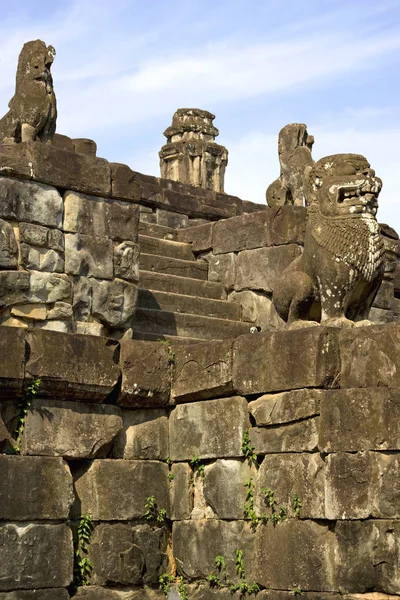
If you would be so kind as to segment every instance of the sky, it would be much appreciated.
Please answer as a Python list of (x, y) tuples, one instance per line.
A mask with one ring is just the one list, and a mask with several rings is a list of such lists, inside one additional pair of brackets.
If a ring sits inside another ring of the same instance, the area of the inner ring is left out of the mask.
[(55, 47), (57, 53), (52, 70), (58, 105), (57, 132), (74, 137), (89, 137), (98, 143), (98, 155), (114, 162), (127, 163), (134, 171), (159, 176), (158, 152), (165, 141), (163, 131), (170, 125), (174, 111), (182, 107), (194, 107), (212, 111), (220, 134), (216, 141), (228, 147), (229, 159), (225, 180), (226, 192), (254, 202), (265, 203), (265, 189), (279, 174), (277, 139), (279, 130), (289, 122), (306, 123), (315, 140), (313, 155), (315, 160), (334, 153), (353, 152), (365, 155), (383, 181), (378, 219), (391, 225), (400, 232), (400, 200), (398, 196), (397, 173), (400, 169), (400, 0), (226, 0), (56, 0), (19, 0), (15, 2), (3, 0), (0, 27), (0, 115), (4, 114), (14, 91), (17, 58), (23, 43), (38, 38)]

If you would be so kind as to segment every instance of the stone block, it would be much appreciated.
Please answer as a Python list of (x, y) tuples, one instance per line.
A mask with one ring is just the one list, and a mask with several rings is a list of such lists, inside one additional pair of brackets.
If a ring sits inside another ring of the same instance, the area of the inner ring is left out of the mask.
[(186, 463), (177, 463), (172, 465), (170, 474), (172, 475), (172, 478), (170, 486), (171, 492), (171, 520), (181, 520), (190, 519), (194, 504), (193, 473), (191, 467)]
[(165, 409), (139, 409), (137, 410), (125, 410), (122, 412), (123, 422), (123, 427), (115, 441), (113, 449), (113, 455), (117, 458), (134, 459), (166, 460), (169, 454), (168, 431), (168, 419)]
[(75, 152), (92, 156), (96, 156), (97, 148), (97, 144), (92, 140), (84, 138), (76, 138), (72, 140), (73, 144), (73, 148)]
[(307, 209), (303, 207), (288, 205), (283, 206), (271, 209), (271, 213), (268, 223), (268, 245), (275, 246), (294, 243), (302, 245), (304, 242), (306, 217), (307, 215)]
[(25, 590), (19, 590), (11, 592), (0, 593), (0, 600), (69, 600), (70, 597), (66, 589), (62, 588), (49, 588), (51, 589), (31, 590), (33, 591)]
[(111, 175), (111, 197), (138, 202), (140, 201), (140, 184), (136, 173), (131, 170), (129, 166), (118, 163), (110, 163)]
[(315, 416), (320, 413), (320, 399), (326, 393), (322, 390), (306, 389), (264, 395), (254, 401), (249, 403), (249, 410), (255, 420), (256, 426), (265, 426), (282, 424), (300, 420)]
[(147, 587), (118, 589), (114, 589), (109, 587), (94, 586), (88, 585), (90, 586), (80, 586), (74, 598), (77, 600), (165, 600), (165, 595), (161, 590), (157, 590)]
[(175, 356), (172, 389), (172, 396), (177, 403), (211, 398), (228, 394), (233, 392), (232, 375), (232, 345), (229, 341), (223, 342), (211, 341), (207, 343), (185, 346), (175, 348)]
[(113, 440), (122, 428), (122, 422), (121, 411), (116, 407), (107, 405), (85, 404), (47, 399), (47, 400), (34, 399), (26, 416), (21, 448), (21, 453), (25, 455), (38, 456), (60, 456), (67, 459), (75, 459), (80, 458), (91, 459), (107, 456)]
[(68, 136), (57, 133), (55, 133), (53, 139), (53, 145), (54, 145), (68, 151), (73, 152), (74, 150), (74, 143), (72, 139)]
[(29, 274), (29, 292), (27, 296), (28, 302), (39, 303), (53, 303), (59, 301), (70, 301), (72, 297), (72, 285), (70, 280), (67, 275), (63, 274), (41, 272), (37, 271), (31, 271)]
[[(238, 392), (245, 395), (258, 394), (305, 388), (327, 388), (337, 385), (340, 364), (336, 331), (328, 328), (316, 327), (298, 330), (244, 335), (235, 340), (233, 348), (233, 386)], [(307, 357), (305, 360), (298, 357)]]
[(400, 466), (400, 460), (397, 455), (372, 452), (360, 452), (355, 454), (345, 453), (331, 454), (327, 458), (326, 495), (326, 516), (330, 519), (365, 519), (370, 517), (385, 518), (399, 518), (400, 512), (400, 484), (398, 475)]
[(279, 523), (274, 527), (269, 524), (257, 528), (255, 535), (255, 553), (248, 560), (246, 574), (248, 580), (255, 581), (262, 586), (274, 589), (299, 588), (303, 590), (337, 591), (335, 560), (337, 549), (335, 535), (327, 526), (308, 520), (289, 519)]
[(21, 259), (21, 265), (24, 269), (51, 272), (63, 273), (64, 269), (64, 258), (62, 254), (52, 249), (36, 247), (31, 246), (25, 243), (20, 243)]
[(188, 404), (180, 404), (172, 412), (170, 418), (170, 454), (173, 461), (192, 460), (196, 455), (200, 458), (238, 457), (242, 456), (242, 441), (244, 432), (249, 428), (249, 420), (246, 399), (237, 396)]
[(54, 319), (68, 319), (66, 320), (72, 319), (73, 315), (72, 305), (68, 303), (62, 302), (55, 302), (53, 308), (49, 309), (47, 315), (47, 319), (51, 320)]
[(107, 397), (114, 388), (118, 380), (120, 372), (115, 355), (118, 345), (115, 341), (91, 336), (61, 334), (56, 332), (41, 330), (31, 330), (25, 335), (29, 353), (25, 368), (25, 378), (30, 379), (41, 378), (40, 395), (45, 396), (67, 398), (75, 400), (84, 399), (101, 402)]
[[(168, 227), (176, 229), (184, 228), (188, 227), (188, 216), (183, 213), (157, 208), (156, 213), (156, 223), (159, 225)], [(183, 202), (187, 197), (182, 196)]]
[(346, 520), (336, 522), (335, 532), (337, 540), (336, 571), (340, 593), (365, 593), (372, 590), (390, 594), (398, 594), (400, 587), (399, 555), (400, 525), (399, 521), (383, 520), (350, 521)]
[(115, 278), (111, 281), (100, 281), (94, 278), (89, 282), (92, 290), (92, 314), (103, 324), (111, 328), (117, 328), (131, 326), (133, 317), (136, 310), (138, 290), (137, 285), (124, 280)]
[(91, 236), (80, 234), (65, 234), (65, 272), (72, 275), (84, 275), (90, 277), (96, 277), (102, 279), (113, 279), (113, 245), (111, 239)]
[(144, 518), (146, 511), (146, 503), (149, 497), (154, 496), (159, 509), (166, 509), (168, 517), (170, 513), (168, 470), (167, 464), (154, 461), (144, 461), (109, 459), (94, 460), (89, 466), (76, 474), (75, 483), (77, 501), (73, 510), (76, 517), (81, 514), (90, 513), (94, 520), (117, 521)]
[(122, 242), (122, 243), (114, 247), (114, 275), (117, 277), (138, 283), (139, 279), (139, 264), (140, 246), (133, 242)]
[(236, 270), (236, 278), (234, 287), (236, 291), (247, 289), (258, 290), (266, 292), (273, 292), (276, 281), (286, 267), (287, 268), (301, 253), (301, 247), (295, 244), (284, 245), (286, 246), (274, 247), (268, 247), (251, 250), (245, 250), (237, 255)]
[(172, 545), (178, 572), (188, 579), (204, 579), (215, 570), (215, 556), (224, 556), (227, 567), (227, 575), (230, 580), (238, 582), (235, 566), (235, 551), (240, 548), (243, 552), (243, 557), (246, 570), (246, 577), (248, 582), (252, 581), (249, 576), (249, 567), (252, 562), (256, 562), (255, 545), (256, 540), (249, 523), (241, 520), (231, 522), (214, 519), (203, 519), (205, 520), (180, 521), (174, 522), (172, 528)]
[(14, 524), (2, 524), (0, 528), (0, 591), (20, 589), (34, 589), (43, 588), (66, 587), (72, 582), (73, 570), (73, 559), (74, 555), (71, 530), (67, 525), (61, 524), (28, 524), (23, 526)]
[(13, 144), (11, 145), (1, 144), (0, 149), (0, 175), (3, 176), (17, 177), (25, 180), (32, 178), (32, 170), (27, 152), (27, 148), (28, 144)]
[(0, 269), (16, 269), (18, 266), (18, 246), (12, 225), (0, 218)]
[(218, 282), (222, 284), (226, 290), (232, 290), (235, 284), (236, 278), (236, 268), (237, 256), (233, 253), (226, 253), (228, 254), (219, 255), (209, 254), (203, 257), (208, 261), (208, 280), (212, 282)]
[(218, 519), (244, 519), (244, 507), (246, 500), (246, 489), (244, 484), (256, 476), (256, 472), (255, 467), (250, 467), (246, 461), (219, 459), (210, 465), (205, 465), (204, 496), (206, 504), (211, 507)]
[(369, 327), (359, 327), (356, 331), (348, 330), (342, 330), (340, 334), (340, 346), (342, 370), (341, 375), (341, 387), (346, 388), (371, 387), (400, 387), (400, 359), (398, 351), (398, 347), (400, 340), (400, 323), (393, 323), (386, 325), (377, 325)]
[(133, 526), (129, 524), (107, 524), (103, 523), (95, 527), (91, 537), (88, 556), (93, 566), (91, 577), (91, 583), (99, 585), (140, 585), (144, 583), (158, 585), (158, 579), (161, 574), (169, 571), (169, 563), (167, 555), (167, 531), (163, 528), (155, 528), (145, 524)]
[(261, 331), (268, 331), (271, 327), (271, 318), (272, 300), (264, 293), (256, 292), (248, 290), (243, 290), (245, 291), (237, 292), (233, 291), (228, 298), (228, 302), (238, 304), (240, 308), (240, 320), (251, 323), (260, 328)]
[(323, 452), (354, 452), (364, 450), (374, 450), (383, 451), (400, 449), (400, 433), (398, 425), (400, 418), (400, 390), (383, 388), (335, 390), (326, 391), (321, 399), (320, 408), (320, 434), (319, 449)]
[(315, 452), (318, 448), (318, 423), (319, 417), (301, 420), (297, 422), (282, 425), (278, 427), (253, 427), (250, 431), (251, 444), (255, 447), (256, 454), (266, 454), (286, 452)]
[[(186, 586), (186, 588), (188, 591), (188, 595), (191, 600), (239, 600), (244, 597), (240, 591), (234, 592), (231, 591), (228, 586), (220, 589), (216, 588), (211, 588), (209, 584), (201, 584), (199, 585), (197, 584)], [(175, 600), (175, 597), (172, 597), (171, 600)], [(258, 600), (259, 596), (257, 594), (257, 600)]]
[(74, 233), (81, 233), (85, 235), (109, 238), (122, 241), (129, 240), (136, 242), (138, 237), (139, 207), (134, 204), (90, 196), (75, 192), (67, 191), (64, 196), (64, 223), (63, 227), (64, 231)]
[(43, 184), (17, 180), (1, 177), (0, 182), (0, 218), (20, 222), (35, 223), (48, 227), (61, 228), (62, 224), (63, 204), (62, 197), (56, 189)]
[(100, 196), (109, 196), (111, 192), (111, 176), (109, 163), (103, 159), (62, 149), (52, 145), (31, 143), (27, 144), (29, 157), (32, 163), (32, 179), (63, 189), (76, 190), (80, 192)]
[(17, 329), (5, 327), (1, 327), (0, 344), (0, 354), (1, 358), (0, 365), (0, 396), (2, 399), (10, 395), (12, 396), (21, 394), (23, 386), (24, 376), (25, 350), (25, 336), (26, 332), (22, 329)]
[(282, 505), (287, 510), (287, 514), (291, 517), (296, 516), (294, 501), (295, 494), (300, 500), (302, 505), (299, 514), (300, 518), (313, 519), (325, 519), (324, 497), (325, 491), (325, 464), (318, 453), (305, 453), (303, 454), (268, 454), (264, 459), (259, 470), (254, 493), (254, 507), (257, 515), (265, 514), (270, 517), (271, 511), (265, 504), (262, 488), (267, 488), (273, 491), (278, 505)]
[(396, 320), (392, 310), (383, 309), (372, 306), (370, 310), (368, 319), (374, 324), (382, 325), (391, 323)]
[(191, 243), (191, 250), (196, 253), (211, 250), (213, 243), (212, 241), (213, 229), (215, 223), (209, 223), (178, 230), (178, 239), (180, 242)]
[(2, 483), (0, 490), (0, 520), (17, 521), (44, 520), (60, 520), (68, 518), (70, 508), (74, 499), (71, 474), (67, 465), (61, 458), (13, 456), (0, 455), (0, 476)]
[(169, 348), (166, 344), (133, 340), (121, 341), (121, 356), (120, 360), (122, 375), (121, 391), (118, 401), (119, 406), (138, 407), (150, 406), (151, 407), (167, 405), (170, 397), (171, 377), (171, 370)]
[(268, 230), (271, 208), (251, 214), (244, 214), (240, 216), (224, 220), (221, 220), (215, 223), (212, 236), (213, 251), (216, 255), (231, 252), (239, 252), (246, 250), (264, 247), (268, 245)]
[(394, 286), (393, 282), (383, 280), (376, 296), (373, 303), (374, 307), (386, 310), (393, 310), (394, 306)]

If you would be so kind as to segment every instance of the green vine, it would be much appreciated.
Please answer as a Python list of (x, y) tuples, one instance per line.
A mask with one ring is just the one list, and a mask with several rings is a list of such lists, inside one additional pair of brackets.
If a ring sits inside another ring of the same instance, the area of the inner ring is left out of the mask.
[(243, 454), (247, 460), (250, 466), (253, 464), (258, 468), (257, 456), (254, 451), (255, 449), (251, 444), (249, 430), (245, 430), (243, 435), (241, 448)]
[(175, 577), (172, 575), (165, 573), (159, 576), (159, 578), (160, 589), (161, 589), (165, 596), (167, 596), (170, 590), (170, 586), (175, 582)]
[(15, 431), (16, 439), (13, 449), (13, 454), (21, 454), (21, 448), (22, 438), (25, 426), (26, 416), (31, 406), (32, 402), (39, 392), (40, 387), (41, 383), (41, 379), (37, 378), (28, 386), (25, 395), (17, 405), (18, 409), (18, 414), (16, 427)]
[(84, 586), (88, 585), (93, 567), (88, 557), (88, 547), (90, 543), (91, 536), (93, 529), (93, 521), (90, 514), (81, 515), (77, 530), (77, 538), (75, 550), (74, 579), (74, 586)]
[(240, 548), (235, 551), (235, 565), (236, 571), (240, 579), (240, 583), (236, 584), (228, 580), (227, 575), (227, 568), (225, 558), (222, 556), (216, 556), (215, 563), (216, 570), (208, 575), (207, 580), (212, 588), (228, 588), (232, 594), (233, 592), (239, 591), (243, 594), (257, 594), (260, 590), (260, 586), (256, 583), (252, 584), (248, 584), (246, 580), (243, 552)]
[(278, 504), (275, 498), (275, 493), (272, 489), (268, 488), (261, 488), (261, 492), (264, 496), (264, 503), (271, 511), (270, 517), (264, 517), (271, 522), (274, 526), (287, 518), (287, 510), (281, 505), (278, 506)]
[(147, 521), (154, 521), (159, 523), (163, 523), (166, 519), (167, 513), (166, 509), (158, 507), (155, 496), (151, 496), (147, 498), (145, 505), (145, 517)]
[(299, 518), (300, 516), (300, 511), (302, 507), (302, 502), (297, 493), (293, 493), (292, 500), (292, 506), (296, 517)]
[(244, 506), (243, 510), (244, 518), (251, 521), (251, 525), (254, 530), (259, 523), (259, 518), (256, 513), (254, 509), (254, 483), (251, 477), (247, 482), (244, 483), (244, 487), (246, 487), (246, 493)]

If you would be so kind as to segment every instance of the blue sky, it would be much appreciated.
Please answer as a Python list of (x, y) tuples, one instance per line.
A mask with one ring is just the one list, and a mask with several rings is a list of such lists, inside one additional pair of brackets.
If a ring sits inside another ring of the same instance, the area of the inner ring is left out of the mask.
[(220, 130), (219, 142), (227, 146), (229, 153), (225, 190), (254, 202), (265, 202), (265, 188), (278, 176), (277, 136), (280, 129), (289, 122), (304, 122), (315, 137), (314, 159), (337, 152), (357, 152), (365, 155), (384, 182), (378, 218), (400, 230), (400, 203), (397, 180), (400, 163), (400, 1), (343, 0), (218, 0), (51, 0), (3, 2), (0, 29), (0, 113), (4, 114), (13, 92), (17, 57), (24, 42), (39, 38), (55, 46), (57, 53), (53, 68), (59, 113), (57, 131), (75, 137), (90, 137), (98, 143), (98, 155), (110, 160), (127, 163), (135, 170), (154, 175), (159, 175), (158, 151), (164, 142), (163, 131), (170, 124), (173, 112), (180, 107), (196, 107), (209, 110), (216, 115), (215, 124)]

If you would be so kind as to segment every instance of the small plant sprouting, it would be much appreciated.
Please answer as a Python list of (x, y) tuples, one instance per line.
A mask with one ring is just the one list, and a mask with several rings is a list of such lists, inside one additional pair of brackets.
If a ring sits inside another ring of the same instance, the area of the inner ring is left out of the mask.
[(236, 571), (242, 581), (238, 584), (228, 581), (227, 574), (227, 565), (224, 557), (219, 555), (215, 557), (215, 564), (216, 572), (210, 573), (207, 579), (211, 587), (228, 588), (232, 594), (233, 593), (240, 590), (244, 594), (255, 594), (261, 590), (258, 584), (247, 584), (245, 577), (245, 570), (243, 556), (243, 552), (240, 548), (235, 551), (235, 563)]
[(174, 479), (174, 474), (170, 472), (167, 477), (169, 481), (173, 481)]
[(243, 435), (241, 448), (243, 454), (247, 460), (250, 467), (253, 463), (258, 468), (257, 457), (254, 451), (255, 449), (251, 444), (249, 431), (245, 430)]
[(197, 470), (202, 480), (203, 479), (204, 480), (205, 475), (204, 468), (205, 468), (199, 457), (197, 456), (198, 455), (194, 456), (192, 460), (189, 461), (189, 464), (193, 470)]
[[(226, 570), (226, 562), (224, 557), (218, 554), (215, 558), (215, 564), (216, 572), (213, 572), (208, 575), (207, 580), (211, 587), (216, 587), (220, 588), (226, 585), (226, 577), (227, 579)], [(223, 576), (224, 581), (225, 582), (221, 581)]]
[(186, 589), (185, 586), (184, 580), (182, 576), (181, 576), (177, 578), (178, 586), (178, 590), (181, 600), (188, 600), (188, 594)]
[(170, 456), (167, 456), (167, 458), (165, 460), (166, 463), (170, 468), (172, 464), (172, 460)]
[(297, 587), (292, 590), (293, 597), (294, 596), (303, 596), (303, 592), (301, 588), (299, 587)]
[(264, 497), (264, 502), (267, 507), (271, 509), (271, 514), (269, 517), (263, 516), (263, 522), (267, 522), (265, 521), (268, 520), (275, 526), (279, 522), (284, 521), (287, 517), (287, 510), (281, 505), (277, 508), (277, 502), (275, 498), (275, 493), (272, 489), (262, 487), (261, 492)]
[(161, 589), (165, 596), (167, 596), (170, 590), (170, 585), (175, 582), (175, 577), (172, 575), (164, 573), (165, 574), (160, 575), (159, 578), (160, 589)]
[(300, 516), (300, 511), (302, 507), (302, 502), (297, 493), (293, 493), (292, 500), (292, 506), (296, 517), (299, 518)]
[(245, 573), (244, 567), (243, 552), (240, 548), (235, 551), (235, 561), (236, 571), (239, 577), (243, 580)]
[(26, 416), (31, 406), (33, 400), (38, 393), (40, 388), (41, 383), (41, 379), (37, 378), (28, 386), (25, 394), (21, 401), (18, 404), (18, 414), (17, 423), (15, 431), (16, 437), (16, 441), (14, 446), (13, 453), (20, 454), (21, 450), (21, 445), (25, 424)]
[(244, 483), (244, 487), (246, 487), (246, 493), (245, 502), (243, 510), (244, 518), (251, 521), (251, 526), (254, 530), (259, 522), (259, 518), (256, 513), (254, 509), (254, 483), (251, 477), (247, 482)]
[(173, 365), (175, 362), (175, 352), (170, 348), (169, 347), (168, 354), (168, 363), (169, 365)]
[(167, 516), (166, 509), (162, 508), (158, 508), (157, 502), (156, 501), (155, 496), (151, 496), (147, 498), (145, 505), (145, 517), (147, 521), (154, 521), (160, 523), (164, 522)]
[(93, 529), (93, 521), (90, 514), (81, 515), (77, 530), (77, 539), (75, 551), (74, 582), (74, 586), (84, 586), (88, 585), (93, 567), (87, 555), (91, 536)]

